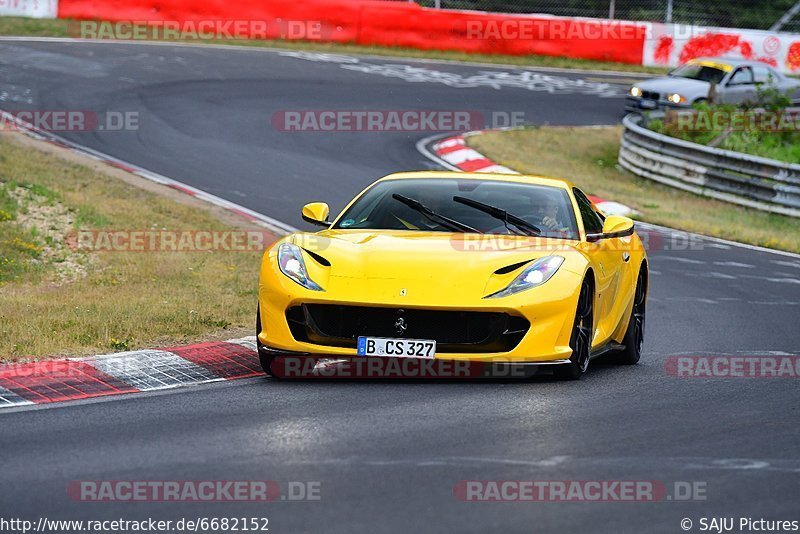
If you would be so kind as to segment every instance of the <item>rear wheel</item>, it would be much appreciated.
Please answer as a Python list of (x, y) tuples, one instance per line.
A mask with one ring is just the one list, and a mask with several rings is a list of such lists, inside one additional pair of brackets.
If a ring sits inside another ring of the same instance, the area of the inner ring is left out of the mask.
[(570, 380), (577, 380), (588, 369), (591, 351), (591, 344), (593, 328), (593, 309), (594, 293), (591, 282), (587, 278), (582, 285), (570, 340), (572, 351), (569, 364), (563, 364), (555, 367), (554, 375), (559, 379)]
[(625, 348), (617, 353), (616, 357), (616, 361), (621, 364), (630, 365), (636, 364), (640, 359), (644, 336), (646, 313), (647, 271), (646, 266), (642, 265), (639, 272), (629, 324), (623, 342)]
[(260, 341), (258, 337), (261, 331), (260, 308), (260, 304), (257, 308), (256, 327), (256, 343), (261, 367), (268, 376), (273, 376), (271, 369), (271, 367), (275, 357), (266, 353), (264, 346)]

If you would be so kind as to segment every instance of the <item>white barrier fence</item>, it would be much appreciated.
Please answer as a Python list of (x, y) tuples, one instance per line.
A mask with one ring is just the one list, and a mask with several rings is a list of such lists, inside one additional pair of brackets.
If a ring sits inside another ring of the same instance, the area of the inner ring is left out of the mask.
[(723, 57), (762, 61), (787, 74), (800, 73), (800, 35), (782, 32), (694, 26), (673, 24), (648, 23), (643, 52), (643, 66), (677, 66), (693, 58), (702, 56)]
[(0, 0), (0, 16), (19, 16), (35, 18), (57, 18), (58, 14), (58, 0)]

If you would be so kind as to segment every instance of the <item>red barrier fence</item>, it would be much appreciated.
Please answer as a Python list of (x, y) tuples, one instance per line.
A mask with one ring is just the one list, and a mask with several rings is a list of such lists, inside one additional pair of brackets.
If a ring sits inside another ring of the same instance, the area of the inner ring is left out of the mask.
[(230, 20), (279, 21), (267, 27), (266, 38), (293, 38), (285, 32), (287, 22), (319, 23), (319, 30), (312, 38), (320, 41), (406, 47), (428, 50), (450, 50), (475, 53), (521, 55), (533, 54), (642, 64), (646, 25), (627, 22), (428, 9), (411, 2), (393, 2), (365, 0), (264, 0), (253, 2), (238, 0), (60, 0), (59, 17), (89, 20), (168, 22), (192, 22)]
[(800, 72), (800, 35), (786, 33), (607, 20), (430, 9), (411, 2), (371, 0), (60, 0), (58, 14), (60, 18), (133, 22), (148, 22), (152, 24), (212, 23), (213, 28), (225, 21), (244, 22), (233, 30), (239, 38), (299, 39), (368, 45), (397, 46), (428, 50), (446, 50), (473, 53), (514, 55), (546, 55), (645, 65), (673, 66), (699, 56), (728, 56), (763, 61), (785, 72)]

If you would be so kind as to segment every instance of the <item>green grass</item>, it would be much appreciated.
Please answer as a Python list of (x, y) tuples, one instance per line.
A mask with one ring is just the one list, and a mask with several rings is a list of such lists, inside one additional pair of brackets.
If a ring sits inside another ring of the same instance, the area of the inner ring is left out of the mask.
[(42, 244), (33, 231), (24, 229), (10, 221), (0, 222), (0, 289), (8, 283), (27, 275), (31, 280), (42, 271), (40, 264), (33, 262), (41, 256)]
[[(585, 60), (561, 57), (532, 55), (520, 56), (476, 54), (440, 50), (421, 50), (413, 48), (373, 46), (350, 44), (316, 42), (310, 41), (227, 39), (229, 40), (206, 40), (201, 43), (257, 47), (266, 47), (340, 54), (370, 55), (444, 60), (464, 62), (475, 62), (526, 67), (543, 67), (660, 74), (665, 73), (668, 69), (620, 63)], [(0, 17), (0, 35), (13, 36), (48, 37), (70, 37), (69, 26), (71, 19), (33, 19), (21, 17)], [(181, 42), (198, 44), (198, 39), (189, 39)]]
[[(5, 187), (9, 184), (0, 184), (0, 222), (13, 221), (16, 217), (17, 212), (19, 208), (18, 202), (10, 194), (11, 187)], [(1, 157), (0, 161), (2, 161)]]
[(26, 275), (31, 277), (35, 274), (41, 274), (41, 266), (37, 261), (41, 254), (43, 242), (38, 238), (34, 229), (27, 229), (16, 222), (21, 212), (25, 212), (25, 206), (21, 205), (12, 194), (19, 187), (26, 186), (30, 188), (33, 184), (20, 184), (16, 182), (3, 183), (0, 178), (0, 288), (12, 281), (17, 280)]
[[(735, 151), (790, 163), (800, 163), (800, 132), (794, 131), (775, 132), (762, 130), (754, 130), (750, 131), (733, 131), (723, 138), (722, 142), (717, 144), (717, 148)], [(659, 118), (648, 121), (647, 127), (655, 132), (698, 144), (707, 145), (724, 133), (724, 129), (693, 130), (679, 129), (673, 124), (666, 123)]]
[(765, 132), (736, 132), (727, 137), (719, 147), (725, 149), (731, 150), (791, 163), (800, 163), (800, 133), (796, 132), (773, 133)]
[(87, 205), (81, 205), (76, 208), (76, 222), (79, 227), (103, 228), (109, 226), (110, 220), (108, 217), (98, 212), (93, 206)]
[(684, 192), (633, 175), (617, 168), (617, 158), (622, 127), (585, 128), (542, 127), (519, 130), (493, 132), (468, 138), (468, 143), (493, 160), (520, 172), (564, 178), (573, 182), (588, 193), (631, 206), (639, 212), (637, 219), (674, 228), (771, 248), (800, 252), (800, 236), (797, 219), (750, 209)]
[[(171, 197), (132, 186), (117, 177), (63, 158), (55, 152), (31, 148), (32, 141), (23, 142), (17, 134), (0, 134), (0, 333), (0, 362), (32, 357), (90, 354), (252, 335), (261, 252), (216, 251), (212, 252), (108, 252), (76, 250), (65, 245), (73, 231), (94, 229), (125, 230), (163, 229), (179, 231), (243, 229), (221, 221), (203, 205), (194, 200), (175, 201)], [(65, 270), (79, 274), (65, 279), (58, 274)]]
[(800, 163), (800, 134), (793, 115), (786, 113), (792, 102), (791, 96), (769, 85), (757, 86), (755, 96), (736, 105), (705, 102), (693, 105), (692, 110), (668, 111), (663, 118), (646, 120), (645, 126), (656, 132), (695, 143), (791, 163)]

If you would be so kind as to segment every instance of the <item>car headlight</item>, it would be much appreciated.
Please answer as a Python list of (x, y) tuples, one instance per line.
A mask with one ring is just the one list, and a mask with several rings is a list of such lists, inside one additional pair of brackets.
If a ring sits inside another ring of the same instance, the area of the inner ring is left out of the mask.
[(539, 258), (526, 268), (504, 289), (483, 298), (496, 298), (508, 296), (543, 284), (549, 280), (556, 272), (564, 262), (564, 257), (554, 255)]
[(316, 291), (323, 291), (322, 287), (309, 278), (301, 250), (298, 246), (288, 243), (284, 243), (279, 246), (277, 259), (279, 268), (282, 273), (300, 285), (308, 289)]
[(632, 86), (630, 90), (630, 95), (634, 97), (641, 97), (642, 95), (642, 90), (636, 86)]
[(675, 93), (674, 94), (670, 94), (667, 96), (667, 100), (675, 104), (679, 104), (684, 103), (687, 101), (685, 97), (679, 94)]

